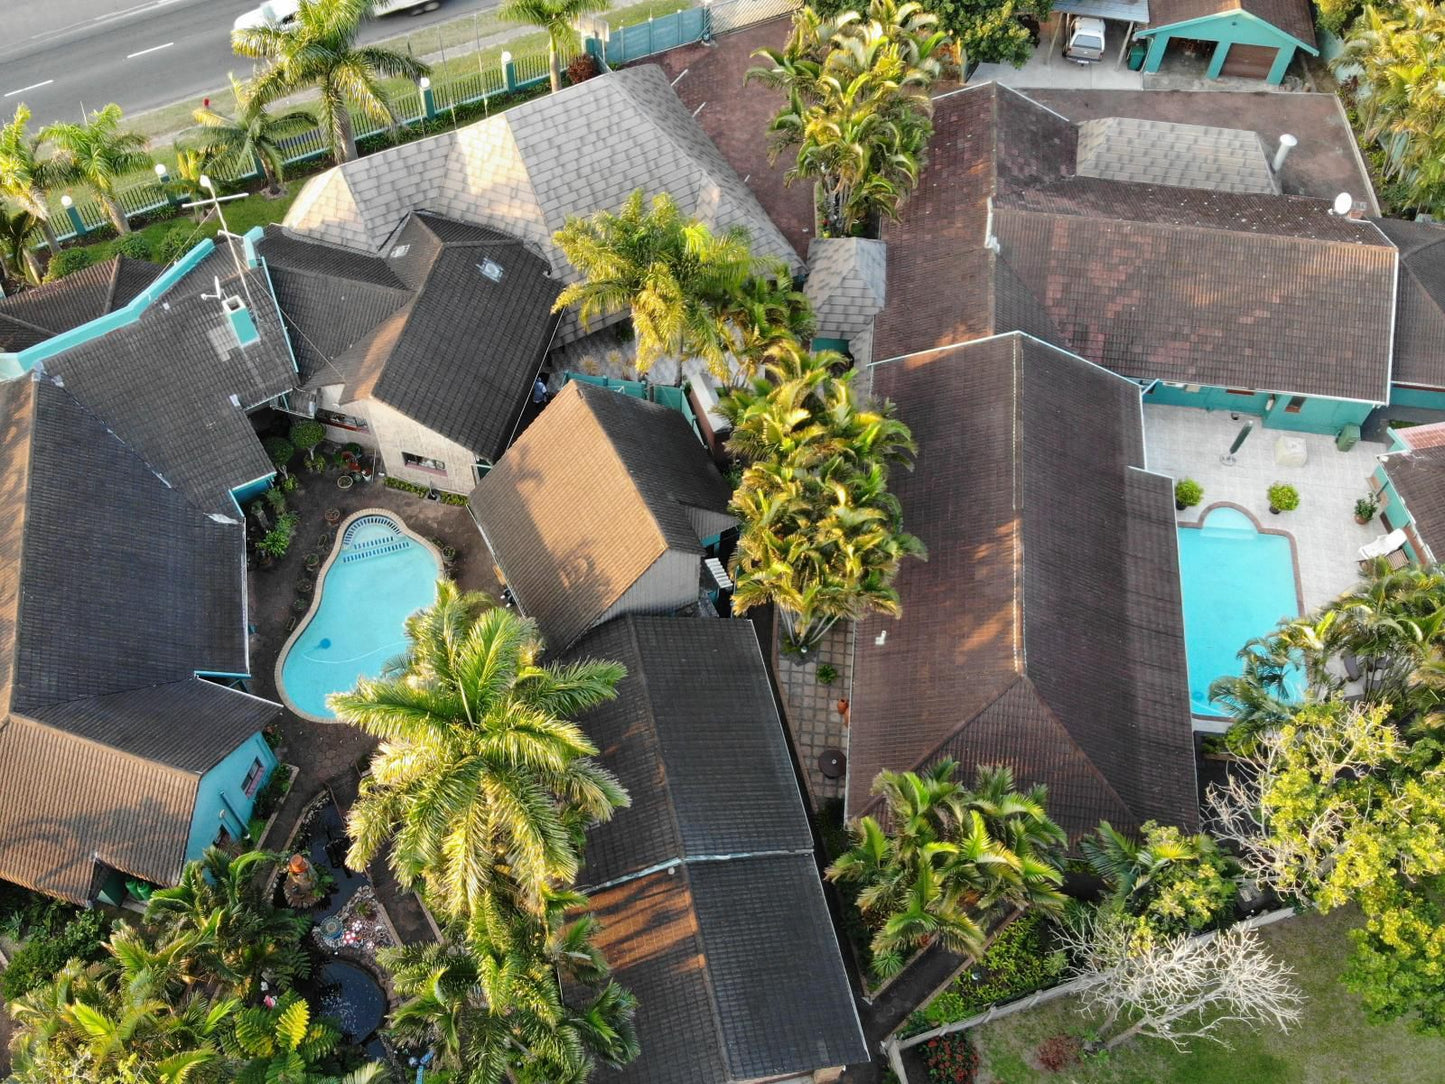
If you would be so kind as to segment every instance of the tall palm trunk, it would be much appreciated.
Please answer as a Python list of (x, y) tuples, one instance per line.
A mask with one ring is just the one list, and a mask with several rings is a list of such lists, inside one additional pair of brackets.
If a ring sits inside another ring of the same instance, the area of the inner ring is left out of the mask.
[(40, 226), (48, 248), (52, 256), (60, 251), (60, 243), (52, 223), (48, 216), (39, 216)]
[(327, 127), (332, 137), (332, 149), (335, 159), (338, 164), (357, 158), (357, 150), (352, 119), (344, 97), (329, 87), (323, 87), (322, 102), (326, 115)]
[(549, 42), (550, 92), (557, 93), (561, 88), (561, 76), (560, 55), (555, 42)]
[(127, 214), (116, 194), (100, 194), (101, 201), (119, 235), (123, 236), (132, 232), (128, 222)]

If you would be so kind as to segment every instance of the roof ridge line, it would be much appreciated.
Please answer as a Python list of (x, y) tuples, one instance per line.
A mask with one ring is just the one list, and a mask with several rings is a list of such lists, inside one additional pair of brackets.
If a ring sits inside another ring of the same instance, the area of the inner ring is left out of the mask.
[[(638, 485), (627, 462), (619, 450), (611, 432), (593, 408), (584, 387), (599, 387), (582, 381), (570, 381), (578, 387), (578, 396), (597, 428), (617, 465), (628, 480), (631, 488), (653, 528), (660, 547), (642, 573), (653, 567), (669, 549), (668, 537), (656, 513)], [(674, 413), (667, 408), (644, 398), (637, 401), (658, 407), (668, 413)], [(615, 390), (598, 388), (614, 395), (622, 394)], [(676, 504), (682, 504), (670, 495), (666, 498)], [(639, 575), (628, 587), (637, 582)]]
[[(30, 711), (18, 711), (12, 710), (6, 718), (0, 721), (0, 728), (16, 719), (44, 729), (62, 738), (102, 750), (108, 753), (143, 764), (151, 765), (178, 776), (198, 780), (206, 773), (181, 768), (166, 761), (144, 756), (110, 743), (77, 733), (39, 718)], [(42, 707), (42, 711), (48, 708), (100, 699), (101, 696), (114, 694), (102, 694), (77, 698)], [(156, 688), (177, 684), (177, 682), (163, 682), (148, 688)], [(132, 690), (121, 690), (129, 692), (148, 687), (139, 686)]]
[(1133, 805), (1124, 799), (1088, 753), (1083, 748), (1058, 716), (1052, 704), (1038, 689), (1037, 685), (1025, 674), (1022, 679), (1027, 681), (1039, 704), (1043, 706), (1047, 715), (1072, 747), (1076, 749), (1091, 773), (1096, 776), (1107, 792), (1115, 798), (1123, 809), (1133, 814)]
[(104, 314), (111, 312), (119, 286), (120, 272), (124, 257), (117, 255), (112, 257), (108, 285)]
[(625, 631), (639, 664), (637, 676), (642, 699), (650, 725), (650, 735), (657, 749), (657, 764), (659, 775), (659, 790), (664, 794), (669, 820), (674, 832), (680, 862), (686, 859), (686, 845), (669, 777), (667, 761), (663, 754), (661, 736), (656, 724), (657, 712), (647, 675), (646, 661), (634, 616), (629, 614), (623, 618)]

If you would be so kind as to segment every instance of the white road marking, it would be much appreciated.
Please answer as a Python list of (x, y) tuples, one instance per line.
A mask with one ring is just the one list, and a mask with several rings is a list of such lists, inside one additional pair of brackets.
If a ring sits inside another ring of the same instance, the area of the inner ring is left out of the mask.
[(174, 46), (174, 41), (152, 47), (127, 55), (125, 59), (131, 59), (159, 51)]
[(51, 79), (4, 93), (1, 97), (8, 97), (52, 84), (54, 80)]

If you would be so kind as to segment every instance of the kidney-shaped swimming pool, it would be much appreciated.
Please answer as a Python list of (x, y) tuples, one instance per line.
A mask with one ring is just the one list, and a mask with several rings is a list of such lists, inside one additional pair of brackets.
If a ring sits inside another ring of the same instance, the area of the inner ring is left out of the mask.
[(338, 541), (319, 578), (313, 608), (283, 649), (276, 673), (278, 689), (288, 706), (302, 716), (321, 721), (335, 720), (326, 702), (328, 694), (352, 689), (359, 677), (377, 677), (385, 663), (405, 649), (404, 619), (435, 601), (435, 587), (442, 563), (434, 548), (411, 532), (393, 515), (373, 509), (355, 514), (341, 525)]
[(1228, 505), (1209, 508), (1198, 527), (1180, 526), (1178, 530), (1183, 612), (1192, 714), (1217, 717), (1226, 714), (1209, 702), (1208, 688), (1218, 677), (1239, 675), (1243, 669), (1237, 654), (1247, 641), (1272, 631), (1281, 619), (1299, 617), (1300, 609), (1291, 539), (1283, 533), (1263, 533), (1249, 515)]

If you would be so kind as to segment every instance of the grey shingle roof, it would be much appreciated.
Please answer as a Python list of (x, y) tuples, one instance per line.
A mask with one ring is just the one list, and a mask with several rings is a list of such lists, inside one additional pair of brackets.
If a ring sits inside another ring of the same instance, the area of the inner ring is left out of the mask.
[(1278, 188), (1260, 136), (1252, 131), (1133, 118), (1109, 117), (1079, 123), (1077, 174), (1081, 176), (1230, 192), (1276, 193)]
[[(276, 283), (278, 301), (297, 342), (303, 382), (310, 386), (345, 383), (342, 402), (373, 397), (491, 461), (500, 455), (511, 437), (557, 323), (550, 309), (560, 289), (546, 262), (514, 236), (422, 212), (410, 215), (380, 257), (365, 256), (333, 245), (303, 240), (273, 227), (259, 248)], [(483, 275), (483, 265), (501, 267), (500, 282)]]
[(860, 238), (814, 238), (809, 247), (809, 274), (804, 290), (813, 306), (819, 336), (851, 338), (864, 330), (883, 307), (886, 299), (886, 246), (882, 241)]
[[(297, 370), (264, 272), (259, 267), (238, 275), (230, 255), (218, 248), (135, 321), (42, 362), (45, 373), (56, 378), (129, 447), (198, 507), (222, 515), (236, 514), (229, 490), (275, 472), (244, 412), (294, 388)], [(248, 346), (239, 346), (217, 299), (210, 297), (218, 280), (223, 292), (244, 298), (261, 337)]]
[(566, 657), (620, 660), (629, 669), (616, 700), (592, 710), (580, 723), (601, 750), (599, 760), (627, 786), (634, 805), (590, 830), (581, 880), (604, 927), (598, 941), (620, 981), (637, 995), (641, 1057), (619, 1073), (599, 1072), (598, 1079), (654, 1084), (725, 1084), (862, 1061), (868, 1057), (816, 866), (809, 827), (756, 635), (748, 622), (635, 616), (613, 620), (585, 637)]
[(929, 548), (929, 561), (905, 563), (896, 582), (904, 603), (902, 619), (871, 618), (859, 625), (853, 677), (847, 802), (850, 815), (870, 805), (869, 787), (879, 769), (911, 769), (946, 755), (960, 758), (968, 775), (976, 764), (1009, 763), (1021, 782), (1049, 785), (1051, 814), (1076, 838), (1103, 818), (1135, 827), (1147, 819), (1192, 826), (1197, 815), (1170, 481), (1144, 471), (1139, 388), (1065, 352), (1013, 333), (873, 367), (873, 391), (894, 401), (920, 446), (915, 469), (893, 480), (907, 523)]
[(666, 552), (702, 557), (701, 538), (730, 526), (728, 488), (689, 423), (677, 411), (580, 382), (571, 382), (554, 399), (473, 491), (470, 504), (515, 595), (555, 650), (564, 648), (599, 621)]
[[(562, 283), (577, 277), (551, 236), (570, 216), (617, 209), (634, 189), (673, 194), (684, 214), (701, 216), (716, 228), (744, 225), (752, 235), (754, 251), (799, 266), (797, 255), (670, 88), (662, 70), (653, 65), (644, 65), (595, 78), (446, 134), (392, 148), (340, 166), (309, 180), (286, 216), (286, 225), (299, 233), (367, 253), (377, 253), (409, 211), (425, 207), (451, 219), (493, 227), (522, 239), (543, 253)], [(564, 343), (584, 333), (574, 314), (567, 315), (558, 332)]]
[(591, 830), (581, 884), (599, 885), (671, 859), (772, 851), (811, 852), (812, 842), (778, 714), (750, 623), (739, 621), (630, 616), (612, 620), (584, 637), (567, 656), (621, 661), (628, 669), (617, 699), (591, 711), (581, 723), (632, 796), (634, 805)]
[(244, 613), (244, 545), (241, 525), (216, 521), (171, 486), (71, 394), (47, 379), (25, 376), (0, 385), (0, 492), (0, 852), (0, 876), (80, 903), (89, 900), (96, 862), (160, 883), (178, 875), (188, 841), (198, 777), (279, 712), (277, 705), (199, 679), (196, 671), (235, 674), (247, 671)]
[(163, 270), (157, 265), (118, 256), (68, 275), (56, 281), (0, 300), (0, 352), (17, 352), (120, 308), (128, 303)]

